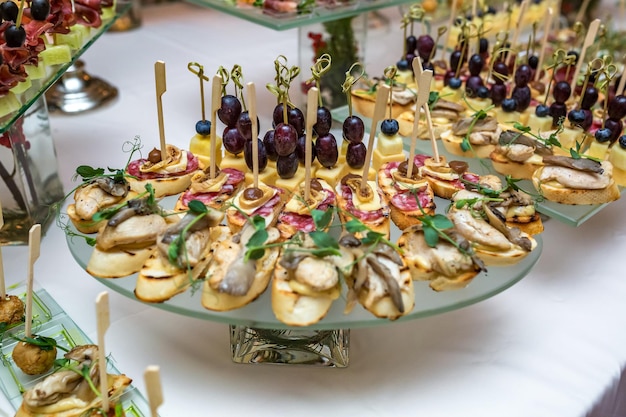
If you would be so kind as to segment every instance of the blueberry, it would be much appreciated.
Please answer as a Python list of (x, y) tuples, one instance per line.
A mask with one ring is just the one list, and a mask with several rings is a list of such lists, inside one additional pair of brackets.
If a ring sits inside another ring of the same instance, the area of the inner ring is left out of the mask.
[(455, 90), (460, 88), (462, 86), (462, 82), (460, 78), (456, 77), (454, 77), (449, 80), (448, 85), (450, 88), (455, 89)]
[(391, 135), (395, 135), (399, 130), (399, 124), (397, 120), (395, 119), (386, 119), (382, 121), (381, 126), (381, 130), (383, 134), (391, 136)]
[(477, 97), (482, 98), (480, 99), (485, 99), (489, 97), (490, 93), (489, 89), (485, 86), (484, 85), (479, 87), (478, 87), (476, 91)]
[(201, 120), (197, 122), (195, 127), (196, 131), (199, 135), (206, 136), (210, 134), (211, 130), (211, 122), (208, 120)]
[(611, 138), (612, 134), (611, 130), (605, 127), (606, 128), (601, 128), (596, 131), (595, 134), (595, 138), (598, 142), (602, 143), (609, 142)]
[(585, 112), (581, 109), (574, 109), (576, 110), (571, 110), (568, 114), (568, 119), (573, 125), (578, 126), (579, 126), (584, 123), (586, 116)]
[(516, 110), (517, 106), (517, 101), (513, 98), (506, 98), (502, 101), (501, 106), (504, 112), (512, 112)]
[(407, 60), (405, 59), (400, 59), (396, 64), (397, 69), (402, 71), (409, 70), (409, 64)]
[(494, 6), (488, 6), (486, 12), (488, 14), (496, 14), (496, 10)]
[(548, 106), (544, 104), (538, 104), (535, 110), (536, 117), (547, 117), (549, 114), (549, 106)]
[(619, 139), (619, 145), (624, 149), (626, 149), (626, 135), (622, 135)]
[(539, 60), (539, 58), (535, 55), (531, 55), (528, 60), (528, 64), (531, 68), (536, 70), (538, 66)]

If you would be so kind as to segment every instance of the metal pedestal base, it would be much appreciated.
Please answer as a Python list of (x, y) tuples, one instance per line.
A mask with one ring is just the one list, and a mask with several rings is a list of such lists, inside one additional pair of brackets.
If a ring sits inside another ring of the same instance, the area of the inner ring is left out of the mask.
[(281, 330), (259, 329), (242, 326), (230, 325), (230, 339), (232, 359), (235, 363), (255, 364), (260, 363), (321, 366), (328, 367), (344, 367), (348, 366), (349, 340), (350, 329), (326, 330)]
[(89, 75), (84, 69), (84, 63), (79, 60), (69, 67), (65, 74), (46, 92), (46, 96), (50, 112), (59, 112), (69, 114), (75, 114), (80, 113), (98, 108), (115, 98), (118, 94), (118, 90), (103, 80)]

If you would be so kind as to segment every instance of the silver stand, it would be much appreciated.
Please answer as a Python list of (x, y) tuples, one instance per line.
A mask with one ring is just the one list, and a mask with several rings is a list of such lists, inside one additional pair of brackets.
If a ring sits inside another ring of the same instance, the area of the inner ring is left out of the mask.
[(46, 93), (46, 98), (50, 112), (58, 112), (68, 114), (75, 114), (99, 108), (118, 96), (118, 91), (116, 87), (112, 86), (100, 78), (93, 77), (83, 70), (85, 65), (83, 61), (77, 60), (74, 64), (70, 66), (63, 76), (54, 84), (50, 88)]

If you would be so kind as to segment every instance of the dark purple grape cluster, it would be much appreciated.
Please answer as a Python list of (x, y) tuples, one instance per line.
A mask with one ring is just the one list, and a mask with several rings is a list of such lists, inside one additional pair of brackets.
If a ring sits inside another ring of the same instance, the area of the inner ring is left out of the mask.
[(555, 84), (552, 92), (554, 101), (550, 106), (549, 114), (553, 119), (552, 127), (556, 127), (559, 123), (559, 121), (567, 116), (567, 107), (565, 103), (569, 98), (571, 94), (571, 86), (565, 81), (560, 81)]
[(507, 92), (507, 88), (505, 82), (509, 74), (509, 70), (506, 64), (502, 61), (497, 61), (493, 66), (494, 83), (491, 87), (491, 92), (490, 96), (494, 105), (499, 107), (502, 103), (502, 101), (506, 98)]
[(611, 133), (609, 140), (613, 143), (620, 138), (624, 127), (622, 119), (626, 116), (626, 96), (622, 95), (617, 95), (610, 101), (609, 101), (607, 109), (608, 117), (604, 123), (604, 128), (609, 130)]
[(530, 82), (532, 75), (532, 70), (530, 66), (526, 64), (522, 64), (516, 69), (514, 78), (515, 84), (511, 96), (516, 101), (516, 111), (523, 112), (529, 107), (531, 100), (531, 91), (528, 83)]
[(396, 67), (400, 70), (409, 70), (412, 66), (412, 62), (416, 55), (420, 57), (424, 69), (431, 67), (430, 60), (436, 46), (435, 41), (430, 35), (426, 34), (417, 37), (412, 34), (405, 39), (405, 48), (406, 52), (404, 56), (397, 62)]
[(266, 145), (266, 150), (268, 154), (268, 158), (276, 161), (276, 166), (277, 172), (280, 178), (287, 179), (291, 178), (296, 174), (300, 161), (304, 164), (304, 140), (300, 139), (304, 137), (305, 131), (305, 119), (304, 115), (300, 109), (292, 106), (288, 106), (287, 111), (287, 121), (284, 120), (284, 105), (280, 102), (274, 109), (272, 116), (274, 129), (266, 133), (263, 141)]
[(222, 123), (226, 125), (222, 135), (222, 139), (225, 150), (230, 153), (236, 155), (244, 151), (245, 139), (241, 134), (237, 128), (237, 123), (242, 112), (242, 106), (240, 100), (236, 97), (232, 95), (224, 95), (221, 99), (221, 105), (217, 112), (218, 117)]
[(483, 80), (480, 75), (483, 69), (485, 61), (481, 55), (477, 53), (472, 55), (468, 63), (468, 67), (470, 74), (466, 81), (465, 86), (465, 92), (467, 97), (477, 97), (479, 89), (484, 86)]
[(366, 147), (363, 141), (365, 130), (364, 123), (360, 117), (354, 115), (347, 117), (344, 121), (342, 131), (343, 139), (349, 142), (346, 151), (346, 161), (351, 168), (355, 168), (357, 169), (364, 166), (366, 154)]

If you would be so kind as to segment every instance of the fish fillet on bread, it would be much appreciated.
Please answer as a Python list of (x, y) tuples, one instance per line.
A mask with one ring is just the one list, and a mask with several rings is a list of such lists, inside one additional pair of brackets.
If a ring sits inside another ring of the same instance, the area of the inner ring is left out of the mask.
[(489, 157), (495, 170), (502, 175), (507, 175), (517, 179), (530, 179), (535, 171), (543, 165), (543, 156), (553, 155), (552, 149), (540, 141), (518, 132), (508, 130), (504, 130), (501, 134), (497, 145)]
[(613, 166), (609, 161), (598, 161), (586, 158), (575, 158), (554, 155), (550, 157), (544, 157), (544, 166), (536, 170), (532, 176), (533, 185), (547, 200), (563, 204), (574, 205), (583, 205), (602, 204), (617, 200), (620, 196), (620, 191), (612, 176)]
[[(474, 202), (471, 207), (458, 208), (453, 202), (447, 215), (453, 223), (458, 233), (470, 242), (475, 253), (487, 266), (506, 266), (515, 264), (523, 259), (536, 248), (537, 242), (532, 236), (515, 227), (509, 227), (503, 215), (498, 210), (491, 207), (488, 202)], [(458, 192), (454, 198), (462, 198)]]
[[(98, 356), (98, 345), (78, 345), (63, 356), (76, 368), (80, 369), (84, 366), (89, 367), (89, 381), (78, 371), (65, 368), (61, 368), (45, 377), (32, 388), (27, 390), (23, 395), (23, 401), (14, 417), (85, 417), (102, 415), (102, 397), (93, 391), (90, 381), (95, 387), (100, 388)], [(107, 374), (107, 382), (108, 390), (106, 394), (109, 400), (109, 410), (114, 410), (115, 404), (130, 385), (132, 380), (124, 374)]]
[(352, 234), (346, 234), (339, 239), (340, 248), (344, 255), (342, 272), (348, 289), (345, 313), (350, 312), (357, 301), (367, 310), (377, 317), (392, 320), (397, 319), (409, 313), (413, 309), (415, 302), (415, 297), (412, 277), (406, 264), (395, 248), (382, 241), (364, 243), (361, 239)]
[(212, 257), (204, 276), (204, 283), (202, 288), (201, 303), (205, 309), (215, 311), (228, 311), (243, 307), (258, 298), (267, 288), (279, 254), (279, 247), (270, 245), (280, 240), (280, 232), (273, 226), (261, 228), (248, 221), (239, 232), (234, 233), (225, 226), (218, 226), (219, 236), (211, 245)]
[[(138, 274), (134, 294), (140, 301), (156, 303), (163, 302), (188, 289), (200, 276), (205, 270), (211, 258), (210, 246), (212, 241), (219, 238), (221, 230), (216, 228), (224, 217), (223, 213), (212, 209), (205, 209), (198, 212), (189, 211), (177, 222), (171, 225), (161, 234), (157, 237), (156, 248), (145, 262)], [(199, 202), (204, 209), (204, 204)]]
[(224, 208), (227, 203), (233, 198), (244, 185), (245, 173), (233, 168), (225, 168), (218, 171), (213, 179), (210, 176), (209, 166), (203, 171), (197, 172), (192, 176), (190, 185), (188, 189), (181, 193), (175, 205), (175, 211), (182, 211), (187, 210), (189, 201), (198, 200), (208, 206), (218, 210)]
[(482, 261), (473, 253), (470, 243), (452, 227), (443, 231), (450, 240), (444, 239), (438, 239), (434, 245), (427, 243), (422, 224), (418, 224), (403, 231), (398, 241), (398, 245), (402, 252), (402, 256), (408, 267), (413, 280), (428, 281), (431, 288), (436, 291), (443, 291), (464, 288), (471, 282), (478, 273), (486, 269)]
[[(463, 118), (458, 120), (452, 124), (451, 128), (441, 134), (441, 139), (445, 149), (450, 153), (457, 156), (484, 158), (488, 158), (498, 142), (501, 131), (499, 124), (495, 118), (491, 116), (477, 119), (473, 116)], [(466, 149), (464, 144), (469, 145)], [(463, 140), (467, 136), (467, 141)]]
[(163, 211), (152, 197), (143, 197), (130, 200), (112, 215), (101, 228), (96, 237), (96, 243), (86, 268), (87, 272), (94, 276), (102, 278), (117, 278), (127, 276), (139, 271), (144, 263), (155, 249), (157, 236), (164, 232), (168, 225), (168, 220), (163, 215)]
[(277, 319), (281, 322), (291, 326), (308, 326), (318, 322), (325, 317), (334, 302), (341, 294), (341, 284), (339, 267), (342, 256), (336, 255), (316, 256), (310, 252), (318, 248), (308, 234), (300, 233), (291, 242), (283, 247), (277, 264), (273, 274), (272, 285), (272, 309)]
[(94, 221), (93, 217), (97, 212), (137, 196), (137, 192), (130, 192), (130, 186), (123, 176), (119, 177), (121, 178), (108, 176), (95, 179), (77, 188), (74, 193), (74, 203), (69, 204), (67, 208), (67, 214), (71, 221), (79, 232), (87, 234), (96, 233), (104, 223), (104, 220)]

